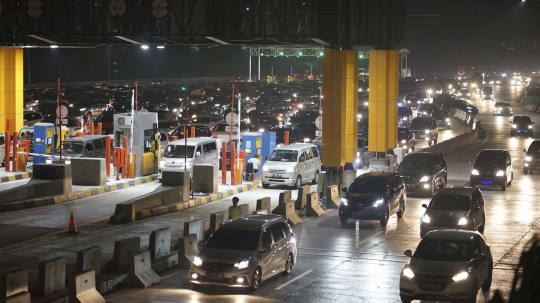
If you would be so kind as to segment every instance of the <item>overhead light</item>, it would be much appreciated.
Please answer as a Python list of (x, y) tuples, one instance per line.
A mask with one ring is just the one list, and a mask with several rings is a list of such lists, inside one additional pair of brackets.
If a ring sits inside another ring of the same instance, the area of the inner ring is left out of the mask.
[(166, 47), (162, 45), (159, 45), (155, 47), (158, 49), (163, 49)]
[(50, 48), (57, 48), (60, 46), (56, 45), (50, 45)]
[(141, 45), (141, 48), (146, 50), (147, 48), (148, 50), (149, 46), (145, 44)]

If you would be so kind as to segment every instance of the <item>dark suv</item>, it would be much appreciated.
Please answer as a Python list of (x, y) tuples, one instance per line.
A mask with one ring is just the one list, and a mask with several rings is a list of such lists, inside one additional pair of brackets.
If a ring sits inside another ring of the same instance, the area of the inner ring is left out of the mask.
[(347, 190), (347, 187), (342, 190), (346, 193), (342, 196), (339, 210), (340, 222), (345, 227), (349, 218), (353, 219), (368, 220), (379, 220), (381, 226), (386, 226), (389, 218), (392, 214), (396, 213), (399, 219), (403, 216), (406, 204), (406, 190), (402, 178), (396, 173), (389, 172), (377, 173), (373, 172), (364, 174), (356, 178)]
[(436, 105), (431, 103), (424, 103), (420, 105), (417, 110), (417, 117), (430, 117), (432, 111), (438, 109)]
[(523, 170), (524, 174), (528, 174), (529, 172), (533, 175), (533, 170), (539, 170), (540, 168), (540, 140), (535, 140), (530, 144), (528, 149), (526, 149), (522, 150), (526, 153), (524, 160), (524, 165)]
[(438, 139), (438, 129), (437, 122), (435, 119), (428, 117), (418, 117), (413, 120), (409, 128), (414, 132), (415, 138), (417, 142), (422, 141), (427, 141), (429, 145), (436, 144)]
[(405, 183), (408, 192), (417, 192), (427, 194), (432, 197), (437, 190), (446, 187), (447, 179), (447, 165), (445, 160), (443, 154), (439, 153), (419, 152), (417, 153), (409, 154), (403, 159), (398, 168), (398, 172)]
[(505, 191), (507, 186), (510, 185), (513, 179), (513, 167), (511, 157), (507, 150), (497, 149), (485, 149), (478, 154), (475, 161), (470, 162), (473, 166), (470, 177), (470, 186), (481, 185), (488, 185), (501, 186), (501, 190)]
[(533, 136), (533, 126), (534, 122), (532, 122), (529, 116), (514, 116), (513, 120), (509, 122), (511, 123), (511, 128), (510, 135), (512, 136), (516, 135), (516, 133), (520, 134), (524, 133), (528, 133), (526, 134), (531, 137)]

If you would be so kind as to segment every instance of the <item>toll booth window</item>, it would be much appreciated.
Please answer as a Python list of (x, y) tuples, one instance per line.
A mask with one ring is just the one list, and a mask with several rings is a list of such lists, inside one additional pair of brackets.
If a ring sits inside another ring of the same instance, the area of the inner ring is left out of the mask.
[(153, 130), (151, 129), (147, 130), (144, 130), (144, 153), (151, 152), (153, 151), (152, 144), (153, 139), (152, 138)]
[(104, 149), (104, 140), (102, 139), (98, 140), (95, 141), (96, 147), (97, 150), (101, 150)]

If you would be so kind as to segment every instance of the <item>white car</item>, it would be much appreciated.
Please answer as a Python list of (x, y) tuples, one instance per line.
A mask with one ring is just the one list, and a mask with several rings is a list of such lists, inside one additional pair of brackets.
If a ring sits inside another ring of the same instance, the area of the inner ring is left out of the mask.
[(410, 249), (405, 251), (405, 255), (411, 257), (410, 263), (405, 264), (401, 272), (399, 289), (402, 302), (410, 302), (414, 300), (476, 302), (477, 291), (482, 288), (483, 293), (491, 288), (493, 260), (490, 248), (480, 233), (472, 231), (456, 230), (437, 230), (427, 233), (422, 239), (413, 255)]
[(235, 124), (232, 128), (232, 133), (231, 130), (231, 126), (224, 121), (219, 121), (221, 122), (216, 123), (212, 130), (212, 135), (216, 138), (221, 139), (226, 142), (233, 140), (242, 139), (244, 133), (250, 130), (249, 129), (248, 125), (243, 121), (240, 122), (240, 137), (238, 137), (238, 124)]

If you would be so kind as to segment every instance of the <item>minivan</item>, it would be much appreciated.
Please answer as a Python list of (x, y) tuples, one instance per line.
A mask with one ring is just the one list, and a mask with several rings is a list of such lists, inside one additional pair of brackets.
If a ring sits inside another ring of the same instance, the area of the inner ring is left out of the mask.
[[(84, 136), (76, 137), (72, 138), (62, 141), (62, 152), (63, 162), (72, 158), (84, 157), (99, 158), (105, 158), (105, 139), (109, 136), (105, 135), (86, 135)], [(55, 150), (52, 155), (53, 155), (52, 159), (53, 163), (59, 163), (59, 150)]]
[(296, 188), (301, 187), (304, 182), (309, 181), (316, 185), (318, 181), (318, 175), (321, 170), (321, 161), (317, 148), (314, 144), (302, 143), (295, 144), (287, 145), (276, 148), (268, 158), (262, 168), (262, 182), (263, 188), (269, 188), (270, 184), (294, 186)]
[[(169, 142), (164, 152), (162, 160), (159, 165), (158, 172), (158, 180), (161, 181), (162, 175), (162, 171), (167, 169), (178, 170), (184, 170), (185, 167), (193, 176), (193, 164), (209, 164), (218, 165), (219, 151), (217, 145), (217, 140), (212, 138), (189, 138), (187, 139), (182, 139)], [(183, 162), (187, 159), (187, 163)]]

